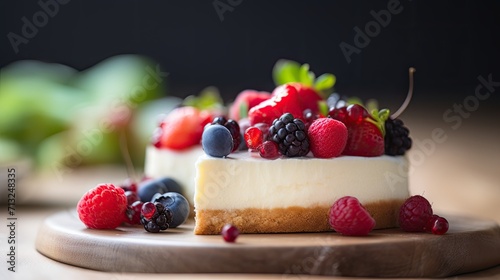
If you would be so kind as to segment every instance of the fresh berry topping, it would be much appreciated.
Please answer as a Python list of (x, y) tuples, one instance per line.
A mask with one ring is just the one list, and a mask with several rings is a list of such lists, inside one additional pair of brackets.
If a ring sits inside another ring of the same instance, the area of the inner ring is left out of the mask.
[(318, 114), (314, 114), (311, 109), (306, 109), (305, 111), (304, 109), (303, 116), (304, 121), (306, 128), (306, 130), (307, 132), (310, 126), (315, 120), (319, 118), (319, 116)]
[(240, 92), (236, 98), (233, 104), (231, 105), (229, 113), (229, 117), (233, 119), (238, 121), (243, 118), (246, 118), (249, 110), (267, 99), (271, 98), (271, 94), (267, 92), (260, 92), (253, 90), (245, 90)]
[(426, 229), (429, 221), (433, 216), (433, 211), (431, 205), (427, 199), (419, 195), (415, 195), (407, 199), (404, 203), (400, 208), (399, 215), (399, 225), (404, 231), (411, 232), (424, 232)]
[(229, 130), (233, 139), (233, 148), (231, 152), (237, 151), (241, 143), (242, 137), (241, 139), (240, 128), (237, 122), (231, 119), (227, 121), (224, 126)]
[(389, 118), (385, 123), (385, 135), (384, 139), (385, 143), (385, 154), (393, 156), (400, 155), (404, 155), (406, 151), (410, 149), (412, 145), (412, 140), (409, 136), (409, 128), (405, 127), (403, 121), (399, 119), (393, 119)]
[(230, 131), (226, 127), (221, 125), (216, 124), (208, 126), (204, 131), (202, 138), (202, 145), (205, 152), (207, 154), (214, 157), (224, 157), (230, 154), (233, 149), (233, 138)]
[(330, 209), (329, 216), (329, 221), (331, 228), (343, 235), (361, 236), (366, 235), (374, 228), (376, 223), (374, 219), (358, 200), (356, 197), (346, 196), (337, 200)]
[(285, 113), (290, 113), (296, 118), (303, 119), (303, 111), (310, 108), (314, 114), (319, 112), (318, 102), (322, 100), (321, 96), (315, 91), (313, 89), (298, 83), (289, 83), (278, 87), (273, 92), (271, 98), (252, 108), (248, 113), (251, 125), (262, 122), (271, 125), (274, 119), (278, 118)]
[(126, 197), (123, 189), (110, 184), (100, 184), (83, 195), (77, 205), (77, 211), (80, 219), (88, 228), (97, 229), (113, 229), (119, 226), (124, 221), (127, 207), (127, 197)]
[(170, 224), (172, 221), (172, 213), (169, 209), (164, 207), (161, 203), (157, 202), (153, 204), (149, 202), (144, 204), (141, 213), (141, 223), (144, 227), (146, 231), (150, 232), (155, 233), (159, 232), (160, 230), (164, 230), (168, 229)]
[(128, 191), (137, 192), (137, 186), (136, 182), (129, 178), (125, 180), (120, 186), (125, 192)]
[(383, 155), (384, 151), (384, 138), (381, 132), (378, 127), (374, 124), (370, 122), (363, 122), (358, 125), (348, 125), (348, 139), (343, 154), (345, 155), (370, 157)]
[(215, 124), (224, 125), (226, 124), (227, 120), (224, 116), (219, 116), (214, 118), (211, 124)]
[(232, 152), (237, 151), (241, 143), (241, 137), (239, 124), (235, 121), (231, 119), (227, 120), (224, 116), (220, 116), (215, 118), (212, 122), (212, 125), (218, 124), (219, 125), (225, 126), (230, 132), (232, 137), (233, 137), (233, 147)]
[(447, 220), (445, 218), (441, 217), (437, 217), (436, 219), (430, 219), (433, 221), (431, 231), (432, 233), (437, 235), (441, 235), (445, 234), (448, 230), (449, 228), (449, 224)]
[(328, 114), (328, 116), (332, 118), (342, 122), (345, 124), (348, 122), (347, 119), (347, 115), (348, 115), (347, 111), (347, 107), (342, 107), (340, 108), (331, 108)]
[(311, 151), (316, 158), (330, 158), (339, 156), (345, 148), (348, 135), (347, 127), (341, 122), (330, 118), (319, 118), (314, 121), (309, 128), (308, 133)]
[(150, 202), (155, 194), (158, 193), (162, 194), (169, 192), (177, 192), (181, 193), (181, 188), (179, 184), (173, 179), (169, 177), (160, 177), (160, 178), (148, 180), (141, 183), (138, 188), (138, 193), (137, 191), (139, 197), (142, 202)]
[(141, 214), (142, 207), (144, 203), (140, 201), (136, 201), (129, 205), (127, 206), (126, 215), (126, 221), (127, 223), (132, 225), (136, 225), (140, 224)]
[(248, 128), (245, 132), (244, 137), (246, 144), (249, 149), (256, 150), (263, 142), (263, 135), (262, 131), (258, 128), (254, 126)]
[(380, 111), (376, 110), (373, 110), (371, 115), (363, 106), (357, 104), (353, 104), (346, 107), (330, 109), (329, 116), (344, 123), (348, 130), (348, 137), (345, 150), (341, 153), (345, 155), (370, 157), (383, 155), (384, 151), (384, 125), (385, 121), (388, 117), (389, 111), (384, 109)]
[(203, 131), (205, 125), (210, 122), (211, 118), (210, 114), (205, 111), (200, 111), (194, 107), (187, 106), (174, 109), (163, 121), (160, 125), (159, 130), (157, 129), (154, 133), (152, 142), (156, 147), (180, 150), (188, 148), (199, 144), (200, 142)]
[(276, 142), (268, 140), (261, 144), (258, 148), (259, 154), (262, 158), (271, 159), (275, 159), (279, 157), (280, 155), (278, 144)]
[(328, 108), (332, 108), (333, 109), (338, 108), (345, 107), (347, 103), (346, 102), (344, 99), (342, 99), (338, 93), (332, 93), (332, 94), (328, 96), (327, 101), (326, 100)]
[(280, 153), (286, 156), (291, 157), (305, 156), (309, 151), (309, 140), (306, 133), (304, 124), (301, 120), (296, 118), (290, 113), (284, 113), (279, 119), (275, 119), (272, 124), (269, 131), (271, 140), (277, 143), (279, 148)]
[(140, 201), (140, 199), (137, 193), (135, 192), (129, 191), (125, 191), (125, 195), (127, 199), (127, 205), (131, 205), (136, 201)]
[(233, 243), (239, 235), (239, 231), (236, 226), (229, 224), (225, 224), (221, 231), (221, 234), (224, 240), (227, 242)]
[(190, 211), (190, 205), (185, 197), (178, 193), (172, 192), (161, 194), (157, 194), (153, 197), (152, 202), (157, 203), (155, 202), (161, 203), (164, 207), (169, 209), (172, 213), (173, 217), (171, 222), (169, 224), (169, 228), (175, 228), (184, 223), (188, 219)]
[(347, 111), (348, 122), (351, 124), (359, 124), (365, 120), (365, 118), (369, 117), (369, 114), (366, 109), (362, 106), (358, 104), (352, 104), (347, 107), (346, 111)]

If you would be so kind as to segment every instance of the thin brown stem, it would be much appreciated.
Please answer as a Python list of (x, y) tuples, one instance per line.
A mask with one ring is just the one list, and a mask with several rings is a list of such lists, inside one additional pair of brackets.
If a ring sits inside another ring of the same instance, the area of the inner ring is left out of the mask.
[(391, 118), (394, 119), (396, 118), (403, 113), (409, 104), (412, 98), (414, 89), (414, 74), (416, 70), (415, 68), (411, 67), (409, 69), (409, 90), (406, 99), (397, 111), (391, 115)]

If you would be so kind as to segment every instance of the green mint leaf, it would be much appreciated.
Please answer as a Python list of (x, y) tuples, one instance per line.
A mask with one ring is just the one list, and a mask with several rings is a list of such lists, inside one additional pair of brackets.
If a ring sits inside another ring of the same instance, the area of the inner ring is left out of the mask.
[(299, 63), (289, 60), (282, 59), (278, 60), (273, 69), (273, 79), (276, 86), (282, 85), (291, 82), (298, 82), (300, 79), (300, 69), (301, 67)]
[(328, 73), (324, 73), (317, 78), (314, 84), (314, 88), (318, 91), (327, 91), (331, 89), (332, 89), (336, 82), (336, 76), (332, 74)]

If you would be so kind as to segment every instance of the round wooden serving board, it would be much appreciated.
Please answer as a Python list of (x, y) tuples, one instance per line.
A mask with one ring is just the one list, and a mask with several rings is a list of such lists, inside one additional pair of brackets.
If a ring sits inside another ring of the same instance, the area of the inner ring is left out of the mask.
[(424, 233), (405, 233), (399, 229), (375, 230), (367, 237), (346, 237), (333, 232), (325, 233), (278, 234), (247, 234), (239, 236), (236, 243), (227, 243), (219, 236), (201, 236), (193, 234), (193, 222), (156, 234), (148, 233), (141, 227), (121, 227), (116, 230), (89, 230), (81, 223), (74, 209), (52, 215), (45, 220), (37, 235), (36, 247), (39, 252), (48, 257), (61, 262), (81, 267), (102, 271), (125, 272), (178, 273), (254, 273), (326, 275), (372, 277), (444, 277), (483, 269), (500, 264), (500, 227), (494, 222), (461, 217), (448, 217), (450, 229), (447, 234), (440, 236)]

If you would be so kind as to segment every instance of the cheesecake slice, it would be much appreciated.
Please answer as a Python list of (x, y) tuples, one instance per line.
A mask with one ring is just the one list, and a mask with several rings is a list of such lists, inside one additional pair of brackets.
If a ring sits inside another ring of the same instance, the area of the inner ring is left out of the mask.
[(191, 205), (193, 205), (194, 189), (194, 180), (196, 172), (195, 168), (195, 164), (199, 157), (205, 154), (200, 144), (187, 149), (180, 151), (164, 148), (160, 149), (153, 146), (148, 146), (146, 150), (145, 171), (145, 176), (150, 178), (169, 177), (175, 180), (182, 188), (183, 194)]
[(196, 171), (194, 200), (196, 224), (194, 234), (219, 234), (222, 227), (227, 223), (233, 224), (243, 233), (317, 232), (331, 231), (328, 221), (328, 213), (331, 205), (342, 196), (354, 196), (363, 204), (376, 221), (376, 229), (396, 227), (399, 208), (409, 195), (408, 182), (408, 160), (403, 156), (356, 157), (352, 155), (329, 159), (323, 159), (308, 157), (267, 160), (247, 152), (239, 152), (224, 158), (217, 158), (203, 155), (196, 161)]

